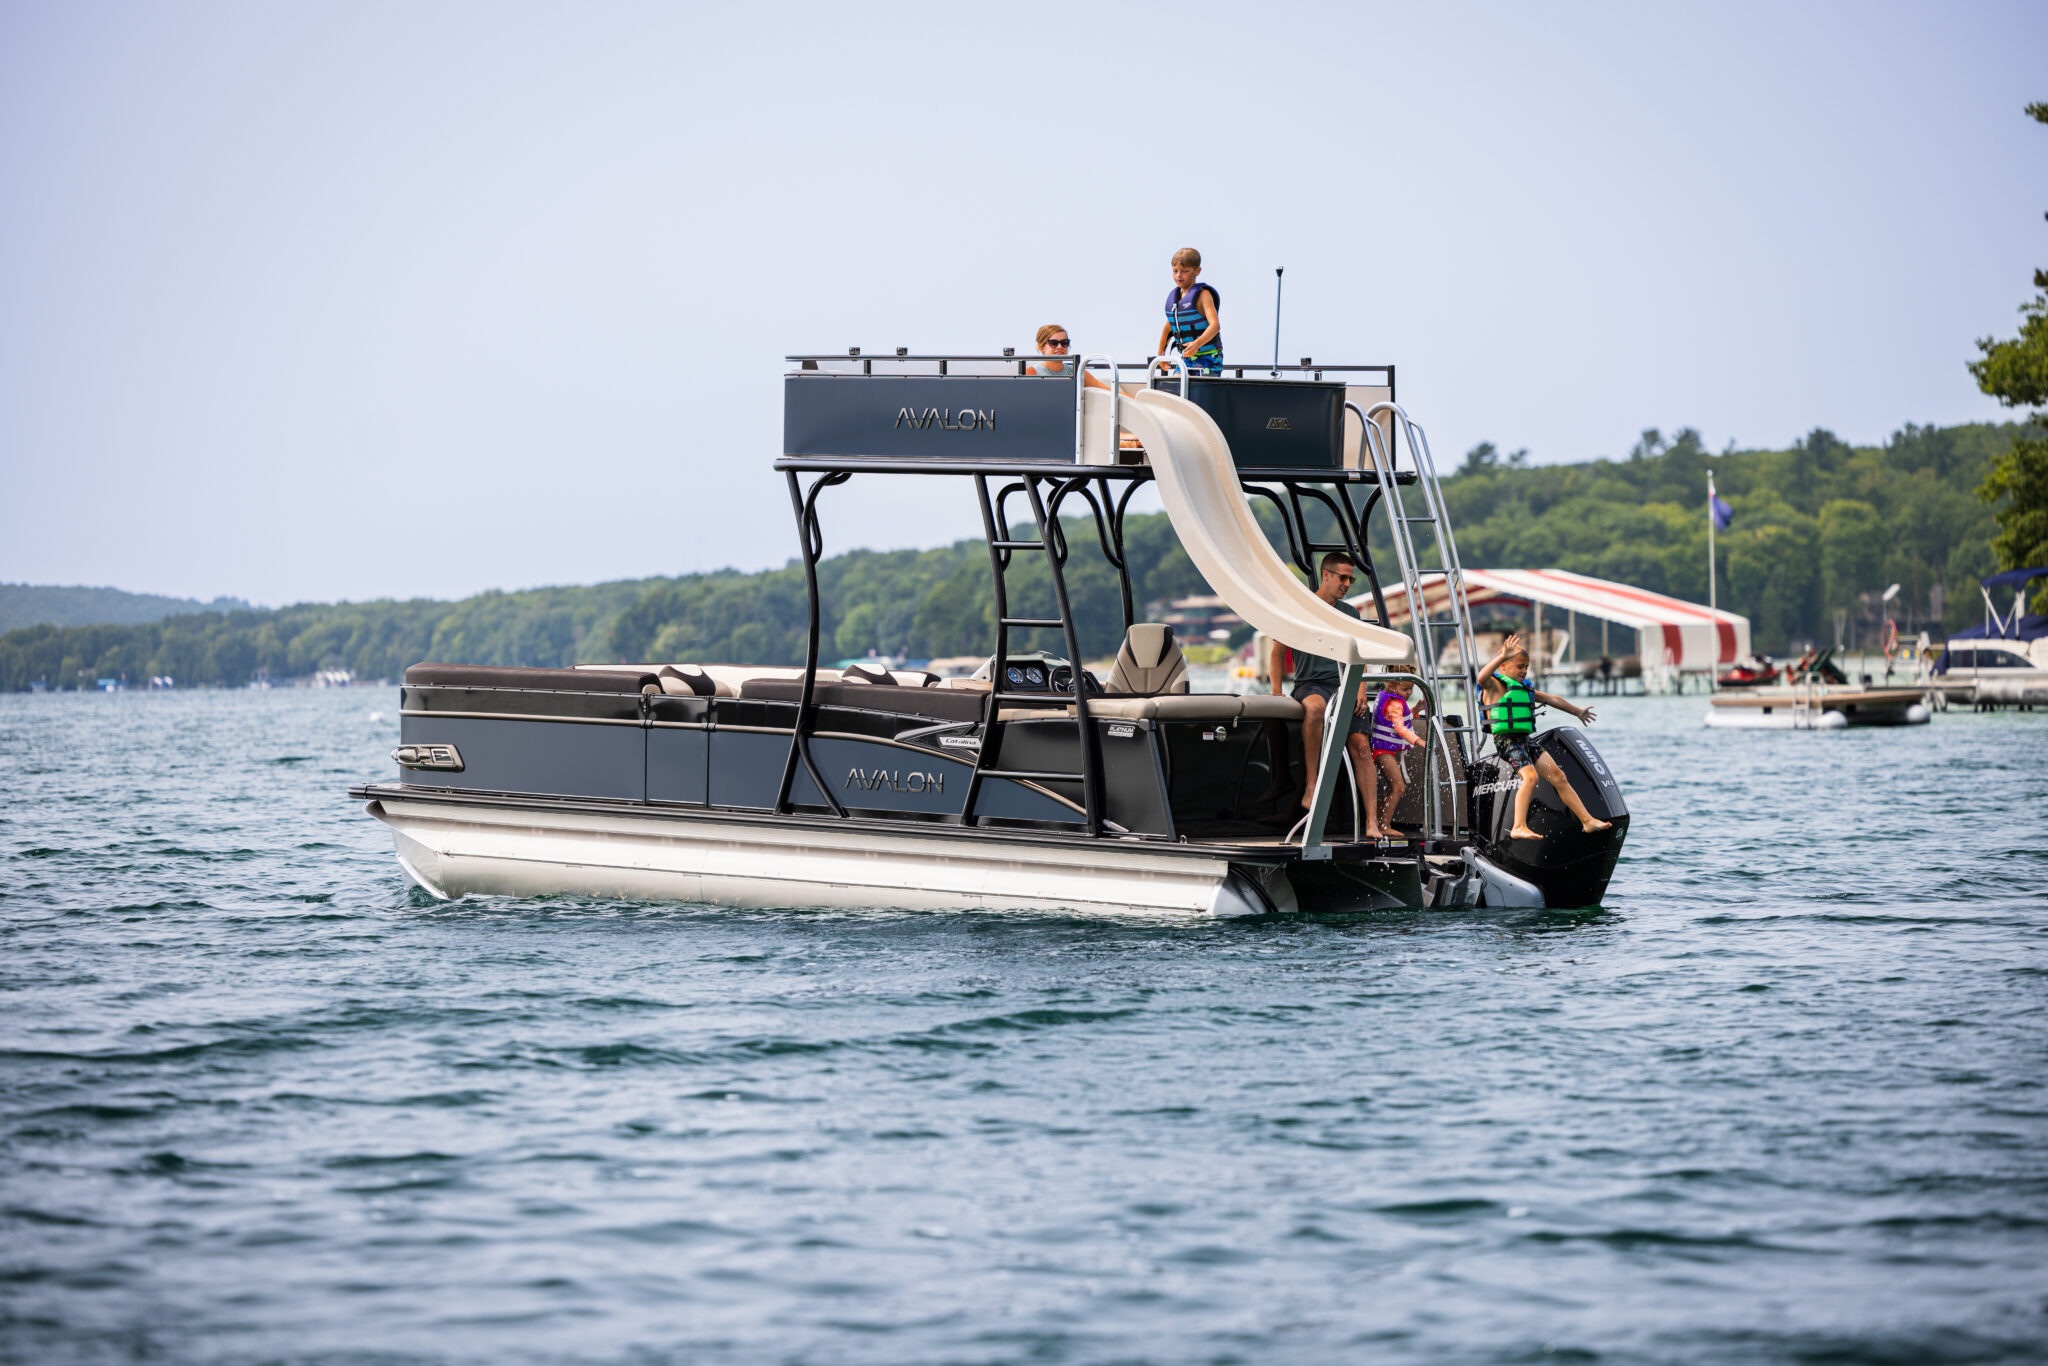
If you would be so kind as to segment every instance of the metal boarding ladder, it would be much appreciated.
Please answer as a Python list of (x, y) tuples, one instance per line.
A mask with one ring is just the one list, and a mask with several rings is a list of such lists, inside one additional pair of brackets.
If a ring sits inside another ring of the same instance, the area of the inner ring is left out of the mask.
[[(1037, 486), (1041, 476), (1029, 475), (991, 497), (987, 474), (975, 474), (974, 479), (989, 544), (997, 621), (996, 643), (990, 666), (990, 690), (985, 708), (982, 734), (960, 819), (963, 824), (976, 824), (975, 804), (984, 780), (992, 777), (1023, 782), (1080, 782), (1083, 792), (1083, 820), (1087, 835), (1100, 835), (1103, 823), (1102, 770), (1099, 738), (1090, 719), (1082, 657), (1063, 570), (1068, 547), (1055, 509), (1069, 488), (1079, 487), (1086, 498), (1085, 480), (1051, 476), (1059, 487), (1052, 498), (1053, 512)], [(1062, 629), (1067, 647), (1080, 761), (1079, 772), (998, 768), (1002, 738), (1001, 710), (1005, 703), (1044, 707), (1063, 694), (1005, 692), (1010, 629)], [(1009, 609), (1007, 575), (1013, 552), (1034, 550), (1045, 553), (1059, 618), (1013, 617)], [(1005, 508), (1009, 494), (1021, 490), (1027, 495), (1037, 533), (1034, 541), (1011, 538)]]
[[(1460, 682), (1464, 685), (1470, 719), (1460, 737), (1473, 737), (1481, 700), (1476, 680), (1477, 664), (1464, 576), (1426, 434), (1398, 405), (1388, 401), (1363, 410), (1348, 401), (1344, 407), (1360, 419), (1363, 441), (1386, 501), (1394, 546), (1407, 600), (1410, 633), (1417, 650), (1417, 671), (1441, 698), (1441, 644), (1437, 633), (1448, 628), (1459, 646)], [(1431, 616), (1424, 596), (1420, 559), (1410, 527), (1428, 525), (1442, 569), (1448, 615), (1440, 620)], [(1415, 485), (1423, 494), (1424, 516), (1409, 516), (1396, 474), (1394, 446), (1405, 432), (1415, 467)], [(1424, 802), (1426, 835), (1440, 839), (1447, 831), (1441, 807), (1441, 783), (1433, 753), (1426, 776)], [(1384, 412), (1396, 423), (1393, 442), (1383, 436), (1377, 418)], [(1434, 714), (1431, 723), (1445, 742), (1451, 737)], [(1453, 766), (1450, 773), (1455, 806), (1460, 791)], [(1477, 755), (1461, 747), (1461, 756), (1469, 766)], [(1454, 809), (1451, 828), (1461, 823), (1459, 812)]]

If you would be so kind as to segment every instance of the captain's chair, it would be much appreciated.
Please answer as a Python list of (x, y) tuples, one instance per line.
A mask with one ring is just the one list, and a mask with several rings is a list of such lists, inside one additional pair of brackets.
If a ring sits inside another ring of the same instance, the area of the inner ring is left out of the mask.
[(1137, 623), (1129, 627), (1105, 688), (1108, 694), (1151, 696), (1188, 693), (1189, 689), (1186, 662), (1170, 626), (1158, 623)]

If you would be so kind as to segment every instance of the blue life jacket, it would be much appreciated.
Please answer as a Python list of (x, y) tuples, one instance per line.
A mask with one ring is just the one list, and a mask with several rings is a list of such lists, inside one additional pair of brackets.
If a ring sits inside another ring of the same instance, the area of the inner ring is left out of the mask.
[[(1220, 323), (1220, 295), (1213, 286), (1199, 281), (1183, 296), (1177, 286), (1170, 289), (1164, 305), (1173, 344), (1179, 345), (1191, 373), (1220, 373), (1222, 354)], [(1196, 351), (1190, 353), (1186, 348), (1210, 326), (1199, 306), (1199, 297), (1203, 290), (1208, 291), (1218, 310), (1219, 326), (1217, 334)]]

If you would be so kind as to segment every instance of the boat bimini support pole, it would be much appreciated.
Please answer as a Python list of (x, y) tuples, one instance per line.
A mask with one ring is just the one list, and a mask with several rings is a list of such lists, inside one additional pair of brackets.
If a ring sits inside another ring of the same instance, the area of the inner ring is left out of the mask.
[(834, 815), (843, 818), (848, 814), (817, 769), (808, 744), (808, 733), (815, 714), (814, 697), (820, 645), (820, 610), (817, 565), (823, 554), (822, 536), (815, 503), (824, 488), (846, 482), (851, 476), (847, 470), (828, 473), (815, 480), (807, 496), (803, 493), (795, 470), (787, 473), (788, 486), (798, 523), (808, 597), (808, 627), (806, 665), (789, 749), (779, 784), (774, 812), (785, 815), (792, 810), (791, 793), (799, 759)]
[[(1347, 770), (1345, 762), (1347, 740), (1350, 732), (1349, 719), (1355, 707), (1363, 678), (1363, 665), (1355, 660), (1342, 666), (1338, 691), (1324, 712), (1324, 735), (1316, 782), (1302, 839), (1302, 857), (1311, 861), (1331, 858), (1331, 850), (1323, 840), (1339, 774)], [(1376, 775), (1369, 775), (1369, 780), (1376, 781)]]

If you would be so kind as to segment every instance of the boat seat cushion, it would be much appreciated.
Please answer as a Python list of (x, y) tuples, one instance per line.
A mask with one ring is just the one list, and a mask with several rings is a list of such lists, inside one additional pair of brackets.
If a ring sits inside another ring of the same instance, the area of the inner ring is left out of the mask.
[(1112, 694), (1144, 696), (1187, 692), (1189, 687), (1186, 662), (1175, 640), (1171, 627), (1161, 623), (1136, 623), (1129, 627), (1104, 690)]
[(709, 697), (721, 696), (733, 697), (738, 695), (737, 688), (729, 682), (716, 678), (699, 665), (663, 665), (657, 673), (663, 692), (669, 695)]
[(841, 681), (877, 685), (895, 685), (911, 687), (929, 687), (939, 682), (938, 676), (925, 671), (905, 670), (894, 670), (857, 663), (842, 669), (840, 676)]
[(1303, 720), (1305, 710), (1302, 703), (1288, 696), (1268, 694), (1249, 694), (1241, 697), (1242, 710), (1241, 715), (1244, 720), (1275, 720), (1285, 722)]
[[(981, 722), (986, 704), (985, 694), (947, 689), (864, 683), (859, 684), (833, 682), (819, 684), (814, 691), (814, 704), (920, 717), (936, 721)], [(749, 679), (740, 686), (741, 698), (795, 703), (801, 699), (802, 679)]]
[(1182, 694), (1145, 697), (1103, 696), (1088, 699), (1091, 716), (1120, 719), (1155, 719), (1165, 721), (1229, 722), (1241, 718), (1243, 699), (1233, 694)]

